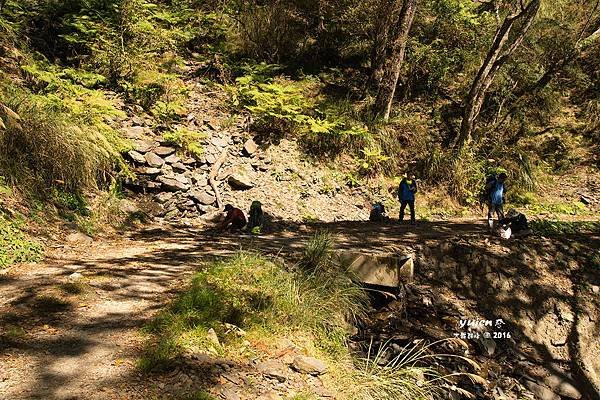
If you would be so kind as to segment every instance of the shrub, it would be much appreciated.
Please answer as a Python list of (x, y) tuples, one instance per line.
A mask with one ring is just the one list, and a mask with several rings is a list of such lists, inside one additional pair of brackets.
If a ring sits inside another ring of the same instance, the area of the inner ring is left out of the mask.
[(5, 268), (16, 263), (25, 262), (33, 262), (41, 260), (42, 256), (42, 249), (41, 245), (29, 239), (21, 230), (23, 223), (13, 219), (9, 219), (6, 215), (0, 212), (0, 268)]
[(187, 153), (192, 156), (199, 159), (204, 154), (204, 150), (200, 142), (200, 141), (206, 137), (204, 133), (190, 130), (184, 127), (178, 127), (174, 130), (163, 133), (163, 138), (169, 143), (180, 147)]
[(123, 116), (99, 91), (88, 89), (70, 80), (74, 73), (59, 70), (42, 63), (33, 63), (23, 67), (32, 85), (36, 87), (37, 93), (32, 93), (9, 84), (2, 85), (2, 93), (6, 105), (20, 117), (19, 123), (9, 123), (5, 130), (0, 130), (0, 169), (12, 183), (25, 181), (41, 184), (46, 187), (58, 184), (66, 190), (75, 193), (84, 188), (94, 187), (119, 171), (128, 170), (119, 153), (129, 148), (128, 144), (103, 120), (108, 116)]
[[(147, 369), (168, 364), (182, 349), (192, 346), (219, 352), (228, 352), (228, 345), (236, 345), (236, 336), (228, 334), (227, 324), (232, 324), (245, 330), (249, 336), (258, 334), (285, 335), (298, 331), (315, 338), (315, 344), (333, 355), (343, 353), (348, 335), (346, 330), (348, 318), (364, 312), (366, 301), (365, 293), (347, 278), (337, 273), (328, 273), (324, 276), (319, 274), (287, 271), (283, 267), (261, 257), (246, 253), (240, 253), (235, 257), (209, 265), (207, 269), (196, 274), (190, 287), (167, 310), (162, 313), (148, 326), (148, 330), (154, 334), (157, 342), (151, 344), (141, 366)], [(218, 332), (223, 348), (216, 348), (206, 337), (210, 328)], [(318, 262), (325, 271), (325, 260)]]

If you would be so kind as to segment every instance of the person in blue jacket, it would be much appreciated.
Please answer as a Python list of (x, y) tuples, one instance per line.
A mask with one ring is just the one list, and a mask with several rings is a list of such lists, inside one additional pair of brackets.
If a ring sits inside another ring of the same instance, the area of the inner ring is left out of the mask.
[(399, 217), (400, 222), (402, 222), (404, 218), (404, 212), (407, 205), (409, 206), (411, 218), (411, 224), (415, 225), (415, 209), (414, 205), (415, 199), (415, 194), (417, 191), (417, 185), (416, 180), (414, 175), (410, 175), (410, 179), (408, 173), (400, 183), (398, 190), (398, 197), (400, 201), (401, 205)]
[(493, 213), (497, 215), (498, 220), (504, 219), (503, 205), (506, 192), (505, 182), (507, 177), (507, 173), (501, 173), (495, 178), (489, 179), (486, 185), (486, 191), (488, 194), (488, 224), (491, 230), (493, 227)]

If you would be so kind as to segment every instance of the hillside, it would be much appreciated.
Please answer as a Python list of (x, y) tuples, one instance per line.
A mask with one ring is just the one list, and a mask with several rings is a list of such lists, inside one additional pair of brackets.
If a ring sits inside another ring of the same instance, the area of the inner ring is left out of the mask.
[[(600, 387), (598, 358), (600, 191), (600, 5), (599, 1), (345, 0), (294, 1), (98, 0), (0, 0), (0, 400), (31, 399), (358, 399), (596, 399)], [(530, 234), (505, 240), (487, 229), (485, 182), (490, 176), (505, 213), (514, 208), (528, 218)], [(238, 207), (248, 216), (251, 203), (260, 201), (265, 218), (260, 230), (224, 231), (217, 229), (227, 203)], [(348, 254), (365, 261), (374, 276), (409, 259), (413, 268), (396, 286), (365, 284), (347, 261)], [(398, 185), (416, 175), (416, 224), (399, 223)], [(377, 224), (368, 220), (372, 205), (384, 203), (389, 218)]]

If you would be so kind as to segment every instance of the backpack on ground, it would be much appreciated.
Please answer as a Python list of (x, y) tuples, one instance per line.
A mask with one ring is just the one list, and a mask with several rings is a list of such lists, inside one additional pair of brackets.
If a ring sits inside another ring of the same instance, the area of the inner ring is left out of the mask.
[(376, 202), (378, 203), (374, 203), (371, 209), (369, 220), (375, 222), (383, 222), (385, 218), (385, 206), (380, 202)]

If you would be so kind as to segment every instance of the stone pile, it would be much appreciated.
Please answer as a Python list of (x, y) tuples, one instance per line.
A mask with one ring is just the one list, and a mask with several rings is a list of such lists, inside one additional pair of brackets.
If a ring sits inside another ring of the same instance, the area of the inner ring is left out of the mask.
[[(202, 144), (204, 151), (201, 157), (195, 158), (184, 156), (184, 152), (177, 146), (153, 135), (147, 127), (135, 126), (127, 128), (125, 134), (132, 140), (133, 148), (126, 156), (136, 177), (125, 182), (127, 187), (136, 192), (153, 194), (157, 203), (161, 205), (161, 210), (157, 215), (170, 219), (178, 217), (202, 215), (216, 210), (217, 203), (215, 193), (209, 182), (211, 169), (224, 152), (228, 153), (224, 165), (219, 168), (215, 177), (217, 185), (227, 181), (230, 190), (246, 190), (255, 186), (251, 178), (251, 171), (268, 171), (268, 160), (258, 156), (259, 149), (252, 139), (245, 140), (240, 136), (230, 136), (226, 133), (214, 131)], [(234, 167), (236, 157), (249, 159), (250, 173)]]

